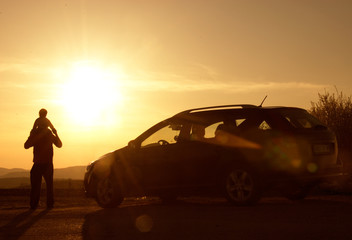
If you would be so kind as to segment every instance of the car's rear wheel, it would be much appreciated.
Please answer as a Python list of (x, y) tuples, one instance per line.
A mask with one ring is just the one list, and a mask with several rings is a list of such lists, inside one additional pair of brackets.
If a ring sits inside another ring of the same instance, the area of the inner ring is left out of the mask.
[(253, 171), (247, 168), (240, 167), (238, 168), (234, 168), (226, 174), (224, 187), (225, 189), (225, 195), (228, 201), (232, 204), (240, 206), (256, 204), (254, 203), (258, 202), (261, 196), (261, 192), (258, 180)]
[(113, 180), (113, 178), (110, 174), (110, 176), (100, 178), (97, 183), (96, 198), (97, 203), (102, 207), (105, 208), (111, 208), (116, 207), (122, 203), (123, 199), (120, 189), (117, 185)]

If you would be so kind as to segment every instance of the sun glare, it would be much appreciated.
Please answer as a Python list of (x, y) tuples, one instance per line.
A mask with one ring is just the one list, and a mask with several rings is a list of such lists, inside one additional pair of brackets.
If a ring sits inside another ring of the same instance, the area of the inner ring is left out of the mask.
[(80, 62), (74, 64), (68, 75), (67, 80), (63, 87), (63, 100), (64, 106), (70, 116), (70, 119), (74, 120), (77, 124), (84, 126), (108, 125), (114, 123), (116, 119), (116, 112), (118, 107), (122, 102), (122, 97), (119, 86), (121, 75), (116, 69), (109, 69), (101, 67), (100, 65), (92, 62)]

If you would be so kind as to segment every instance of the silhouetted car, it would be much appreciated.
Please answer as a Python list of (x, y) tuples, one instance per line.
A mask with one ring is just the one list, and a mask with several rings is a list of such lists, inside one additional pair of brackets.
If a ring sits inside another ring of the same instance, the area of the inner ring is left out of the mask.
[(95, 197), (101, 207), (107, 208), (119, 205), (125, 197), (137, 196), (158, 196), (164, 200), (175, 200), (178, 196), (214, 195), (226, 197), (230, 203), (237, 205), (247, 205), (256, 203), (265, 191), (273, 189), (292, 199), (304, 198), (310, 188), (319, 182), (342, 176), (342, 167), (337, 160), (337, 143), (334, 133), (304, 109), (289, 107), (260, 107), (252, 105), (228, 105), (193, 109), (184, 111), (155, 125), (131, 142), (127, 146), (107, 154), (87, 166), (84, 183), (87, 196)]

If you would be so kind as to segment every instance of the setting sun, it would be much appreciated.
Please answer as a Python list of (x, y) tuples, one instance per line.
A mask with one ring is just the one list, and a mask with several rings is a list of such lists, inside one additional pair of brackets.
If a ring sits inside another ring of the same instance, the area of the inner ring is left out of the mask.
[(116, 118), (116, 107), (121, 104), (122, 98), (119, 87), (119, 82), (121, 74), (113, 70), (105, 68), (96, 63), (84, 61), (85, 62), (79, 62), (74, 64), (68, 75), (67, 80), (63, 87), (63, 103), (65, 108), (70, 116), (70, 118), (80, 125), (86, 126), (105, 125), (113, 122)]

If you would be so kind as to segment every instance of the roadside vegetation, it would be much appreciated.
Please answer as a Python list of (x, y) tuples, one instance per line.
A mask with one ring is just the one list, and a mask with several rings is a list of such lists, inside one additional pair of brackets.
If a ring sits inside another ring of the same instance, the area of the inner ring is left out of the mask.
[(326, 92), (322, 94), (318, 94), (319, 98), (317, 102), (311, 102), (310, 113), (319, 119), (331, 129), (335, 132), (337, 138), (339, 151), (339, 160), (344, 164), (344, 168), (346, 172), (352, 173), (352, 117), (352, 101), (351, 96), (345, 96), (342, 91), (338, 91), (336, 88), (336, 93), (332, 93)]

